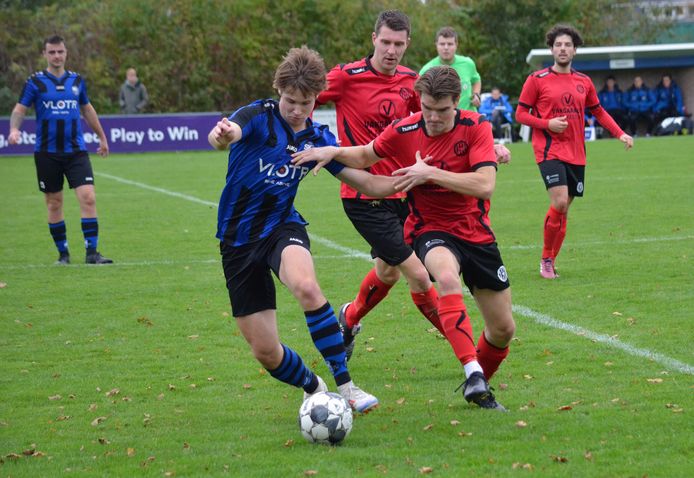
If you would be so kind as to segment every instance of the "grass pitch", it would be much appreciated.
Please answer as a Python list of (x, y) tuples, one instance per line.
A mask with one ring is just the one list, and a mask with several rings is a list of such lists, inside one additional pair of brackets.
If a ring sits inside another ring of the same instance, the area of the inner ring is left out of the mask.
[[(95, 156), (101, 252), (117, 261), (113, 266), (84, 266), (78, 208), (72, 192), (66, 191), (66, 220), (74, 265), (65, 268), (52, 265), (57, 256), (48, 232), (42, 195), (37, 191), (32, 157), (0, 157), (0, 183), (3, 193), (0, 227), (0, 476), (420, 476), (692, 476), (694, 376), (692, 259), (694, 232), (691, 197), (694, 137), (640, 139), (629, 153), (615, 140), (589, 143), (585, 197), (572, 204), (567, 238), (557, 263), (562, 278), (552, 282), (539, 278), (542, 224), (548, 201), (528, 144), (512, 144), (513, 162), (500, 167), (490, 215), (512, 283), (517, 334), (509, 357), (491, 383), (510, 414), (492, 413), (467, 405), (456, 388), (464, 376), (447, 343), (432, 332), (412, 304), (402, 283), (365, 320), (350, 367), (356, 383), (379, 397), (382, 407), (357, 421), (345, 444), (334, 448), (311, 445), (302, 439), (296, 422), (302, 392), (275, 381), (254, 361), (231, 316), (215, 237), (216, 205), (226, 172), (224, 152)], [(310, 222), (316, 268), (321, 286), (334, 307), (352, 298), (369, 266), (366, 247), (341, 210), (337, 181), (325, 173), (303, 180), (297, 208)], [(285, 289), (278, 288), (280, 336), (327, 380), (330, 374), (311, 343), (301, 311)], [(481, 331), (481, 321), (472, 299), (466, 296), (476, 334)]]

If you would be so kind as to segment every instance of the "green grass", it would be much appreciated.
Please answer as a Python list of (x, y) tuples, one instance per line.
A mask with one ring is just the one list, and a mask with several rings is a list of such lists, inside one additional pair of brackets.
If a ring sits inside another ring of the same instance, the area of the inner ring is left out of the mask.
[[(500, 167), (491, 218), (512, 283), (517, 331), (509, 357), (493, 380), (499, 401), (512, 411), (505, 415), (469, 407), (455, 390), (463, 374), (447, 343), (428, 331), (401, 283), (365, 321), (350, 368), (357, 383), (380, 398), (381, 408), (366, 417), (359, 417), (343, 447), (313, 446), (302, 439), (296, 422), (301, 392), (275, 381), (255, 362), (232, 320), (215, 238), (216, 204), (226, 172), (226, 155), (212, 152), (113, 156), (105, 160), (94, 156), (101, 233), (100, 250), (117, 262), (114, 266), (82, 266), (82, 241), (75, 197), (66, 191), (66, 218), (74, 265), (65, 268), (51, 265), (57, 256), (46, 226), (43, 199), (36, 187), (31, 157), (0, 157), (0, 184), (3, 194), (0, 218), (0, 315), (0, 476), (303, 476), (310, 469), (322, 476), (418, 476), (429, 466), (433, 476), (691, 476), (694, 461), (693, 432), (692, 263), (694, 224), (692, 217), (693, 137), (638, 140), (635, 149), (626, 154), (617, 140), (589, 143), (586, 194), (572, 206), (567, 239), (558, 262), (560, 280), (543, 281), (538, 274), (542, 222), (548, 202), (528, 144), (512, 144), (513, 164)], [(352, 297), (370, 263), (323, 244), (320, 237), (361, 253), (368, 250), (341, 211), (337, 183), (327, 172), (303, 181), (297, 207), (310, 222), (317, 273), (323, 290), (335, 308)], [(284, 288), (277, 291), (280, 336), (325, 377), (330, 375), (310, 341), (300, 309)], [(542, 324), (547, 318), (587, 330), (588, 337)], [(174, 196), (114, 179), (119, 178), (186, 195)], [(482, 328), (479, 314), (468, 297), (476, 336)], [(628, 351), (590, 337), (590, 332), (619, 341)], [(654, 361), (638, 353), (660, 354)]]

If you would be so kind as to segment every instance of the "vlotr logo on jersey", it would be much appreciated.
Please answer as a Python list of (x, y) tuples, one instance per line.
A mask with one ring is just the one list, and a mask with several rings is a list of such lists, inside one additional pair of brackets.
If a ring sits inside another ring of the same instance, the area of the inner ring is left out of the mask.
[(258, 158), (259, 173), (266, 173), (268, 177), (273, 177), (281, 179), (287, 178), (292, 180), (296, 179), (300, 180), (308, 174), (311, 168), (304, 166), (295, 166), (291, 164), (278, 165), (272, 162), (266, 164), (262, 157)]
[(51, 100), (45, 101), (45, 99), (42, 103), (44, 108), (52, 110), (66, 110), (77, 109), (78, 105), (77, 100), (61, 100), (55, 101)]

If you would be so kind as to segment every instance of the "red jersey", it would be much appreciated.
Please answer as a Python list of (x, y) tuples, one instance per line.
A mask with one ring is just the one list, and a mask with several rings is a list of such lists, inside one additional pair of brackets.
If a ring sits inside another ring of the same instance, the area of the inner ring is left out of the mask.
[[(454, 128), (447, 133), (432, 138), (427, 135), (422, 114), (418, 113), (390, 125), (374, 142), (374, 151), (381, 157), (392, 156), (401, 168), (414, 164), (416, 152), (420, 151), (422, 157), (429, 155), (434, 158), (429, 164), (448, 171), (459, 173), (471, 172), (481, 167), (497, 165), (491, 126), (485, 117), (475, 112), (458, 110)], [(418, 236), (427, 231), (444, 231), (473, 244), (489, 244), (495, 241), (488, 216), (491, 201), (451, 191), (435, 184), (424, 184), (413, 188), (408, 195), (410, 213), (404, 226), (405, 238), (410, 243)]]
[[(384, 75), (372, 67), (370, 56), (352, 63), (337, 65), (327, 74), (328, 88), (318, 96), (317, 104), (333, 102), (336, 107), (338, 134), (342, 146), (367, 145), (373, 140), (390, 124), (395, 120), (409, 116), (411, 112), (420, 111), (419, 96), (414, 90), (414, 84), (418, 76), (414, 71), (402, 66), (398, 66), (394, 75)], [(396, 168), (388, 157), (368, 169), (374, 175), (389, 175)], [(343, 183), (341, 187), (341, 198), (375, 199), (362, 194)], [(406, 197), (404, 193), (397, 193), (389, 198), (399, 198)]]
[[(592, 111), (600, 123), (614, 136), (619, 137), (624, 133), (600, 105), (594, 85), (588, 76), (572, 69), (570, 73), (559, 73), (550, 67), (535, 72), (528, 76), (520, 95), (516, 118), (520, 122), (533, 127), (532, 142), (537, 163), (550, 159), (558, 159), (567, 163), (578, 165), (585, 165), (586, 161), (584, 116), (586, 108)], [(548, 130), (549, 119), (565, 115), (569, 125), (561, 134)], [(528, 112), (529, 108), (533, 110), (532, 116)]]

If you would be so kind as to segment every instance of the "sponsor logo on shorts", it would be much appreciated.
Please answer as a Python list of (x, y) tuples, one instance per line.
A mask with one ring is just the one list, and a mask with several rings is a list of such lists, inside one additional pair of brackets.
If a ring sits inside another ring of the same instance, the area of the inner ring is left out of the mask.
[(431, 240), (430, 240), (425, 243), (425, 247), (429, 249), (435, 246), (445, 244), (445, 241), (441, 239), (433, 239)]
[(499, 267), (497, 271), (497, 275), (500, 281), (505, 282), (507, 282), (508, 278), (507, 272), (504, 265), (503, 267), (503, 265)]
[(560, 179), (558, 174), (554, 174), (550, 175), (546, 175), (545, 179), (547, 184), (551, 184), (558, 183)]
[(44, 182), (43, 181), (39, 181), (39, 186), (41, 190), (45, 190), (46, 187)]
[(93, 177), (85, 177), (85, 181), (89, 182), (93, 182)]
[(291, 242), (295, 242), (300, 244), (304, 244), (304, 241), (298, 238), (292, 237), (291, 236), (288, 240)]
[(578, 193), (582, 193), (584, 189), (584, 187), (583, 182), (578, 182), (576, 188)]

